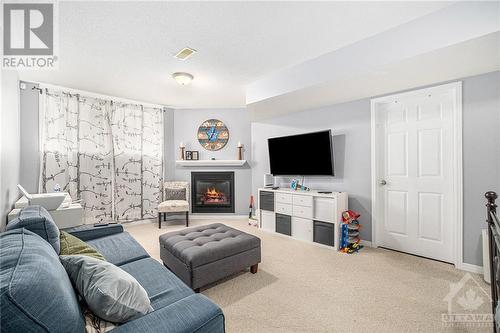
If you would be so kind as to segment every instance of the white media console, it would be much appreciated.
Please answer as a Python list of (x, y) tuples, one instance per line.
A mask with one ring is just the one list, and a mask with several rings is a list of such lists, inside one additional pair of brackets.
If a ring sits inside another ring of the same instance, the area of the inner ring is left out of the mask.
[(347, 199), (348, 201), (347, 193), (343, 192), (321, 193), (310, 191), (294, 191), (290, 189), (272, 189), (262, 188), (258, 190), (258, 201), (257, 205), (260, 228), (266, 231), (275, 232), (293, 237), (300, 240), (312, 242), (330, 246), (337, 250), (340, 239), (339, 233), (342, 213), (348, 209)]

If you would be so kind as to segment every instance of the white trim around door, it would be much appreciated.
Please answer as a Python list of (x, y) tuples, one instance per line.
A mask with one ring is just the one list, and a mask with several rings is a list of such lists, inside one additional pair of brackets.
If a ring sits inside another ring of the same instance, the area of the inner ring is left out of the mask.
[(384, 103), (392, 102), (418, 94), (427, 95), (446, 92), (453, 93), (454, 106), (452, 114), (452, 153), (451, 166), (453, 175), (451, 177), (453, 192), (451, 207), (452, 215), (446, 217), (453, 221), (452, 239), (453, 245), (453, 262), (456, 268), (466, 270), (471, 270), (468, 264), (463, 263), (463, 186), (462, 153), (462, 82), (455, 82), (381, 97), (371, 100), (371, 183), (372, 205), (372, 247), (378, 247), (381, 235), (377, 235), (378, 224), (383, 222), (382, 212), (384, 208), (380, 205), (383, 203), (379, 189), (380, 185), (379, 183), (382, 175), (381, 150), (377, 145), (385, 128), (377, 122), (377, 105)]

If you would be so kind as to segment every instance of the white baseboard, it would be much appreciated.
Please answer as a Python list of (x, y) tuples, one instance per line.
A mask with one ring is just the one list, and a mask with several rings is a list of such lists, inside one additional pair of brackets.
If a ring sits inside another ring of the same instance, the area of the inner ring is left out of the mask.
[[(483, 271), (483, 266), (473, 265), (475, 264), (463, 263), (463, 262), (455, 266), (456, 269), (478, 274), (483, 274), (484, 270)], [(371, 241), (361, 240), (360, 244), (364, 245), (368, 247), (373, 247)]]
[(483, 274), (484, 271), (482, 266), (466, 263), (461, 263), (456, 266), (457, 270), (458, 269), (470, 272), (472, 273)]
[(365, 240), (361, 240), (360, 243), (362, 245), (368, 247), (372, 247), (372, 242), (370, 241)]
[[(240, 219), (248, 222), (248, 215), (222, 215), (212, 214), (189, 214), (189, 220), (221, 220)], [(130, 225), (136, 225), (154, 223), (158, 223), (158, 219), (156, 218), (154, 219), (148, 219), (140, 220), (129, 222), (123, 222), (123, 224)], [(178, 213), (181, 215), (173, 215), (173, 212), (171, 216), (167, 216), (167, 222), (173, 220), (185, 220), (185, 213)], [(164, 222), (163, 220), (162, 218), (162, 222)]]

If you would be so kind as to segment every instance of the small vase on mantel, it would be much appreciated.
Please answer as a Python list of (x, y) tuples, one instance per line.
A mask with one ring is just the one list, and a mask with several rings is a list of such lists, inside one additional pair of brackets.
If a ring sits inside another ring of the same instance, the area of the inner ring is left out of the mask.
[(237, 158), (238, 160), (242, 160), (243, 158), (243, 146), (241, 142), (238, 142), (237, 148), (238, 150)]
[(180, 160), (185, 160), (185, 146), (183, 142), (180, 142), (179, 146), (180, 154)]

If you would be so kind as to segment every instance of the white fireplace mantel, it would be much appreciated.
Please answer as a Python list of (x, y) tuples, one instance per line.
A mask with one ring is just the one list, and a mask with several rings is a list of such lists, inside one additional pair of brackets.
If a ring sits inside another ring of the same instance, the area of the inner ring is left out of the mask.
[(176, 165), (183, 167), (241, 167), (245, 165), (247, 161), (245, 160), (176, 160)]

